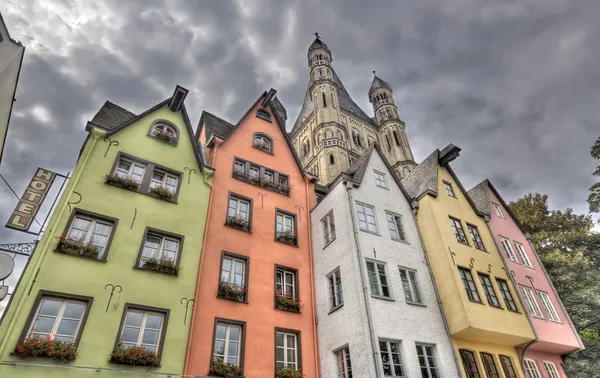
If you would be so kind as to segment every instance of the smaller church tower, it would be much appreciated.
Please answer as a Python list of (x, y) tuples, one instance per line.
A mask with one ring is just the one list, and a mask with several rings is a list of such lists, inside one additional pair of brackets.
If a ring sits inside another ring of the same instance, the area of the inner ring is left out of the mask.
[(379, 138), (386, 157), (396, 172), (401, 178), (406, 176), (417, 164), (416, 164), (405, 133), (405, 123), (399, 118), (398, 109), (394, 102), (392, 89), (388, 83), (376, 76), (373, 70), (375, 76), (369, 90), (369, 99), (373, 107), (376, 121), (379, 128)]

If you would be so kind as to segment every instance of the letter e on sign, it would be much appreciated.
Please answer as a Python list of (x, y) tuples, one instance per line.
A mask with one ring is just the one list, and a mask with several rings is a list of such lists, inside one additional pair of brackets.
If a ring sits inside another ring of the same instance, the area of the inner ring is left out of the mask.
[(39, 167), (36, 172), (12, 214), (11, 214), (5, 227), (23, 231), (27, 231), (31, 225), (49, 190), (57, 174)]

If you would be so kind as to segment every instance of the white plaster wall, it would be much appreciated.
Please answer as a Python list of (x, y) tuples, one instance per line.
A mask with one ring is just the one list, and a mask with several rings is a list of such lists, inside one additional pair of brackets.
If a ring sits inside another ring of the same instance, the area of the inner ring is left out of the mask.
[(21, 57), (25, 48), (10, 41), (7, 36), (3, 34), (3, 40), (0, 44), (0, 154), (4, 147), (4, 142), (7, 131), (9, 118), (13, 96), (19, 72)]

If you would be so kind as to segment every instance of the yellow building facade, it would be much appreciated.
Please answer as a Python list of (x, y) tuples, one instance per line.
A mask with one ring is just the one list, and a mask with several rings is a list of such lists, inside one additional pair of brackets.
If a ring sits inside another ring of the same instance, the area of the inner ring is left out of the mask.
[(515, 347), (534, 341), (536, 337), (498, 250), (483, 214), (479, 213), (449, 165), (459, 155), (460, 149), (452, 144), (441, 150), (436, 150), (406, 177), (402, 182), (412, 199), (418, 202), (417, 219), (452, 338), (463, 376), (470, 378), (488, 377), (519, 378), (524, 376)]

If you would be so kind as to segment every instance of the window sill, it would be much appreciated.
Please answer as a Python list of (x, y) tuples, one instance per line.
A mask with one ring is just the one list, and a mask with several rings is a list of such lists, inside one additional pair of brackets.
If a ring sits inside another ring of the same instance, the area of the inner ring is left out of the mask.
[(335, 312), (341, 308), (343, 308), (344, 304), (343, 303), (331, 309), (328, 313), (328, 315), (329, 315)]
[(505, 309), (500, 306), (495, 306), (490, 304), (489, 306), (496, 309), (503, 310)]
[(384, 189), (389, 191), (390, 189), (389, 188), (377, 185), (375, 185), (379, 188)]
[(294, 247), (299, 248), (298, 244), (278, 239), (279, 238), (275, 238), (274, 241), (284, 244)]
[(510, 312), (516, 314), (521, 314), (521, 312), (517, 310), (506, 309)]
[(410, 243), (408, 241), (400, 239), (391, 238), (392, 241), (393, 239), (393, 241), (405, 244), (410, 245)]
[(335, 237), (334, 239), (325, 244), (322, 249), (324, 250), (326, 248), (336, 240)]
[(413, 306), (424, 307), (428, 307), (425, 304), (417, 302), (407, 301), (406, 302), (407, 304)]
[(272, 155), (274, 155), (274, 153), (270, 151), (263, 149), (255, 145), (252, 146), (253, 148), (265, 153)]
[(457, 241), (458, 243), (463, 245), (471, 247), (469, 246), (471, 245), (467, 242), (462, 242), (457, 239)]
[(378, 236), (382, 236), (377, 232), (369, 231), (370, 230), (361, 229), (359, 228), (360, 231), (363, 232), (371, 234)]
[(490, 254), (488, 253), (490, 252), (484, 249), (482, 249), (475, 247), (476, 250)]
[(539, 316), (531, 314), (531, 316), (537, 319), (544, 320), (549, 320), (543, 317), (544, 316)]
[(123, 186), (106, 182), (105, 183), (105, 184), (128, 191), (148, 196), (156, 199), (161, 201), (173, 204), (178, 204), (177, 199), (172, 200), (162, 199), (155, 195), (154, 195), (147, 193), (140, 192), (138, 188), (138, 190), (128, 189), (123, 187)]
[(563, 324), (563, 322), (550, 319), (547, 319), (550, 321), (554, 323), (561, 324)]
[(379, 299), (387, 301), (395, 302), (394, 298), (382, 296), (373, 294), (371, 294), (371, 297), (377, 299)]
[(281, 311), (286, 312), (297, 314), (301, 314), (301, 312), (299, 309), (298, 311), (291, 309), (284, 308), (282, 307), (274, 306), (274, 309), (277, 310)]
[(229, 301), (237, 303), (245, 304), (249, 304), (247, 298), (242, 301), (237, 300), (232, 298), (228, 298), (223, 296), (217, 295), (216, 297), (220, 299)]
[(165, 139), (163, 139), (154, 135), (148, 134), (148, 136), (161, 142), (169, 145), (173, 147), (176, 147), (178, 142), (178, 139), (173, 140), (173, 141)]
[(172, 272), (162, 271), (154, 269), (148, 268), (143, 267), (133, 266), (133, 270), (134, 269), (145, 271), (148, 271), (157, 273), (169, 276), (179, 277), (179, 272)]
[(89, 256), (66, 252), (56, 249), (53, 251), (59, 254), (66, 255), (67, 255), (80, 258), (82, 259), (94, 261), (102, 263), (106, 263), (108, 261), (105, 259), (99, 259), (96, 257)]
[(247, 230), (242, 227), (240, 227), (226, 223), (224, 225), (230, 228), (232, 228), (249, 234), (253, 234), (252, 233), (251, 229)]
[(163, 367), (159, 364), (160, 365), (137, 365), (124, 363), (120, 363), (109, 359), (107, 362), (111, 364), (118, 365), (125, 365), (135, 367), (143, 368), (148, 369), (148, 368), (153, 369), (159, 368)]
[(481, 301), (476, 301), (469, 298), (468, 297), (469, 302), (476, 304), (477, 304), (485, 306), (485, 304)]

